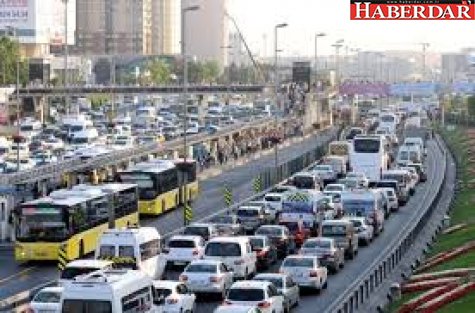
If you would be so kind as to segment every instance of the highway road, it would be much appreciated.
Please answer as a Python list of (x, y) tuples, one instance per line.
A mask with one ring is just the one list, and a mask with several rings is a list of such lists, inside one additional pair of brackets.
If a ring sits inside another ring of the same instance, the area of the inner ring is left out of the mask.
[[(428, 143), (429, 153), (427, 160), (428, 176), (427, 182), (419, 185), (415, 194), (406, 205), (399, 210), (399, 212), (392, 214), (386, 222), (384, 232), (367, 247), (361, 247), (357, 257), (352, 261), (347, 261), (344, 269), (335, 275), (329, 276), (328, 289), (323, 291), (318, 295), (313, 292), (308, 291), (304, 291), (300, 301), (300, 305), (292, 311), (299, 313), (318, 312), (322, 312), (356, 279), (379, 254), (386, 246), (394, 244), (396, 240), (396, 236), (400, 230), (402, 225), (408, 221), (421, 210), (427, 196), (432, 193), (435, 183), (443, 178), (443, 173), (439, 170), (441, 162), (442, 155), (435, 142), (432, 141)], [(212, 312), (215, 307), (219, 305), (221, 301), (200, 298), (197, 307), (196, 313), (207, 313)], [(167, 273), (169, 278), (177, 278), (179, 273), (177, 272)], [(278, 264), (268, 271), (274, 272), (278, 270)]]
[[(273, 165), (274, 155), (270, 153), (260, 158), (211, 178), (202, 181), (200, 186), (201, 192), (200, 197), (193, 205), (195, 220), (209, 215), (225, 207), (222, 192), (223, 183), (227, 183), (231, 187), (235, 202), (246, 198), (253, 194), (251, 185), (252, 179), (264, 168)], [(14, 261), (12, 251), (0, 251), (0, 300), (18, 293), (46, 283), (57, 278), (58, 273), (55, 264), (50, 263), (29, 263), (21, 265)], [(330, 134), (313, 136), (293, 145), (279, 149), (279, 162), (283, 163), (301, 155), (307, 151), (312, 150), (330, 137)], [(156, 219), (150, 219), (142, 221), (142, 225), (157, 227), (161, 234), (165, 234), (183, 226), (183, 215), (182, 210), (176, 210)]]

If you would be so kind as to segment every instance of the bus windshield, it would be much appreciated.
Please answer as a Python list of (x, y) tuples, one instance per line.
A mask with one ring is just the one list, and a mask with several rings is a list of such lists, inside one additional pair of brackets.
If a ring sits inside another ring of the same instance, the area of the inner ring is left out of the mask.
[(150, 200), (156, 198), (157, 192), (154, 186), (154, 181), (151, 175), (144, 173), (123, 173), (119, 174), (119, 178), (122, 183), (128, 183), (137, 185), (139, 190), (139, 198), (142, 200)]
[(380, 150), (380, 140), (376, 139), (355, 139), (354, 142), (354, 151), (357, 153), (378, 153)]
[(68, 234), (66, 224), (64, 220), (61, 208), (53, 207), (32, 206), (22, 208), (19, 220), (19, 227), (17, 227), (16, 232), (17, 239), (21, 241), (39, 241), (43, 240), (50, 241), (61, 241), (67, 238)]

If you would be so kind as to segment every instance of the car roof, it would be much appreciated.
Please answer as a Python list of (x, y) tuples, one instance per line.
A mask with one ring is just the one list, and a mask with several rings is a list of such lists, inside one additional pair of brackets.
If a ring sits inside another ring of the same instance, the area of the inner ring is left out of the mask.
[(234, 305), (221, 305), (223, 306), (220, 306), (213, 312), (218, 313), (248, 313), (250, 310), (255, 308), (255, 306)]
[(305, 242), (320, 241), (334, 241), (334, 238), (326, 237), (313, 237), (315, 238), (310, 238), (305, 241)]
[(102, 268), (113, 264), (113, 262), (108, 260), (103, 260), (87, 259), (83, 259), (81, 260), (76, 260), (69, 262), (66, 266), (66, 268), (71, 267), (92, 268)]
[(258, 278), (262, 279), (279, 278), (285, 278), (289, 275), (282, 273), (260, 273), (255, 276), (254, 279)]
[(264, 235), (251, 235), (247, 237), (250, 239), (260, 239), (264, 240), (268, 239), (268, 237)]
[(284, 260), (285, 262), (285, 259), (318, 259), (318, 257), (317, 256), (307, 255), (291, 255), (287, 256)]
[(183, 283), (178, 281), (162, 280), (154, 280), (153, 282), (153, 286), (156, 288), (168, 288), (172, 289), (176, 287), (178, 285)]
[(227, 237), (222, 236), (220, 237), (215, 237), (208, 241), (208, 243), (219, 242), (221, 242), (240, 243), (249, 241), (248, 237), (243, 236)]
[(38, 291), (36, 294), (44, 292), (49, 292), (62, 293), (63, 289), (63, 287), (61, 286), (52, 286), (48, 287), (45, 287)]
[(178, 240), (183, 240), (198, 241), (202, 239), (202, 237), (201, 236), (189, 235), (173, 235), (169, 240), (169, 241)]
[(345, 220), (325, 220), (323, 221), (322, 222), (322, 226), (323, 224), (328, 225), (336, 225), (349, 224), (349, 221)]
[(233, 283), (233, 285), (231, 287), (232, 289), (237, 288), (243, 289), (250, 288), (259, 288), (264, 289), (273, 283), (266, 281), (258, 281), (248, 280), (246, 281), (240, 281)]
[(189, 264), (192, 265), (198, 264), (209, 265), (217, 265), (223, 263), (223, 262), (219, 260), (207, 259), (196, 259), (198, 260), (194, 260)]

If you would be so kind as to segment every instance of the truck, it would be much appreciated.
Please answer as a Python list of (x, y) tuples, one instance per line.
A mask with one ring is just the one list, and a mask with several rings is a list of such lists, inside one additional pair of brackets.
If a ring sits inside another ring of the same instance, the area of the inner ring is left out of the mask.
[(373, 226), (375, 235), (379, 234), (384, 229), (384, 217), (385, 215), (384, 200), (380, 193), (373, 190), (354, 190), (350, 191), (343, 191), (341, 194), (341, 201), (343, 209), (345, 215), (353, 215), (366, 217), (369, 223)]

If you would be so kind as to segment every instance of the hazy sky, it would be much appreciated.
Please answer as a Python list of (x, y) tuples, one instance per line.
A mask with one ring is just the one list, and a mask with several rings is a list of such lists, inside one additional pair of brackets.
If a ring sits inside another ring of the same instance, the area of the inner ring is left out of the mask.
[(273, 31), (274, 25), (284, 22), (289, 24), (288, 28), (279, 30), (279, 45), (285, 55), (313, 55), (314, 47), (314, 32), (325, 32), (329, 36), (318, 39), (319, 53), (328, 54), (334, 50), (330, 47), (337, 39), (343, 39), (352, 47), (356, 47), (365, 50), (406, 50), (421, 49), (418, 43), (425, 42), (431, 43), (429, 50), (440, 51), (456, 51), (462, 47), (475, 45), (475, 21), (352, 21), (349, 17), (350, 0), (228, 0), (230, 12), (235, 18), (253, 52), (262, 54), (264, 49), (264, 33), (267, 37), (267, 57), (272, 55), (274, 38)]

